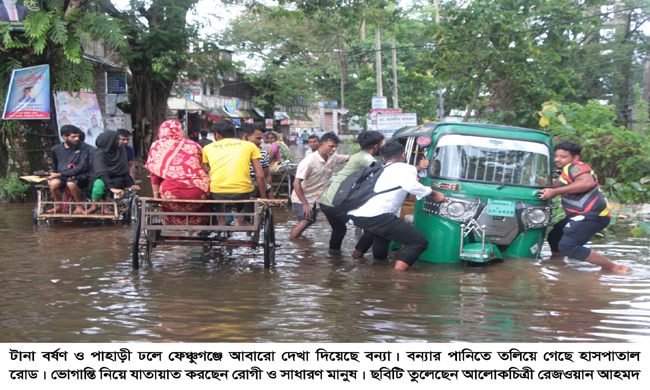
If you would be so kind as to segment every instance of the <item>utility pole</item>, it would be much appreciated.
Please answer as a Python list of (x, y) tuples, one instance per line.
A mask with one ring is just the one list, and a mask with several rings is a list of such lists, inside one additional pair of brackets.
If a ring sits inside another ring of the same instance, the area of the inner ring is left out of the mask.
[(380, 37), (380, 33), (379, 26), (376, 26), (375, 35), (376, 47), (375, 45), (376, 51), (376, 67), (377, 89), (377, 96), (380, 97), (385, 96), (383, 95), (382, 76), (381, 50)]
[(398, 85), (397, 72), (396, 39), (394, 35), (392, 38), (392, 56), (393, 78), (393, 109), (399, 109), (398, 100)]
[(439, 0), (435, 0), (434, 5), (436, 13), (436, 24), (439, 24), (440, 20), (439, 13)]

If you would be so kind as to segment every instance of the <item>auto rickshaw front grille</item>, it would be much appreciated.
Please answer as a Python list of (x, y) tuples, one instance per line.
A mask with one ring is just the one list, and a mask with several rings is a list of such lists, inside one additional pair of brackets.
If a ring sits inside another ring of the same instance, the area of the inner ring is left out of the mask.
[(478, 216), (477, 221), (478, 225), (485, 228), (485, 235), (489, 238), (492, 243), (499, 245), (507, 245), (511, 244), (518, 234), (518, 221), (516, 216), (512, 217), (504, 217), (499, 219), (495, 219), (491, 216), (487, 216), (487, 208), (484, 208), (480, 215)]

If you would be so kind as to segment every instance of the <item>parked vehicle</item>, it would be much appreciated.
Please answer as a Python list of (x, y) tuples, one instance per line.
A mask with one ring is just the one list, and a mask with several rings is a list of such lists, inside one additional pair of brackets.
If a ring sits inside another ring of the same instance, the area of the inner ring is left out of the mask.
[(430, 240), (429, 248), (421, 256), (422, 260), (438, 263), (459, 262), (483, 263), (506, 257), (536, 258), (540, 254), (547, 227), (551, 220), (552, 209), (549, 202), (538, 199), (537, 194), (540, 189), (551, 185), (552, 156), (551, 137), (545, 132), (522, 128), (481, 124), (451, 123), (428, 123), (419, 126), (403, 128), (394, 134), (391, 140), (397, 140), (406, 146), (407, 163), (416, 165), (424, 155), (430, 160), (429, 170), (421, 173), (421, 183), (446, 194), (447, 200), (441, 203), (434, 202), (429, 197), (417, 201), (413, 198), (407, 198), (402, 208), (402, 217), (410, 222)]

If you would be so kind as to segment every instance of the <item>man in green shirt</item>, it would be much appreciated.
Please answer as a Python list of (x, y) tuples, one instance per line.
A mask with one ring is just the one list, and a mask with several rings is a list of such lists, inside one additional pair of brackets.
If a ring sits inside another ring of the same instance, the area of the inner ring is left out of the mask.
[[(349, 160), (319, 200), (321, 210), (326, 217), (332, 229), (329, 247), (330, 250), (339, 251), (347, 230), (347, 223), (350, 219), (346, 211), (338, 209), (333, 206), (332, 201), (342, 181), (352, 173), (364, 167), (371, 166), (377, 162), (374, 156), (378, 155), (381, 148), (385, 142), (385, 138), (381, 133), (374, 131), (367, 131), (362, 133), (358, 136), (357, 141), (360, 145), (361, 151), (351, 156)], [(373, 236), (369, 236), (371, 245)], [(364, 240), (363, 236), (360, 241)]]

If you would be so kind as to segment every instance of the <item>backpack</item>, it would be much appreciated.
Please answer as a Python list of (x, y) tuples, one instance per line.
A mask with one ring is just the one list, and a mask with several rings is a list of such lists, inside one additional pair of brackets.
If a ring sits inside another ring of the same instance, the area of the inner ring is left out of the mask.
[(346, 211), (354, 210), (362, 206), (373, 197), (380, 194), (396, 190), (402, 187), (399, 186), (379, 192), (374, 191), (375, 184), (386, 166), (376, 165), (375, 166), (365, 167), (357, 171), (352, 173), (345, 179), (341, 183), (331, 203), (336, 207)]

